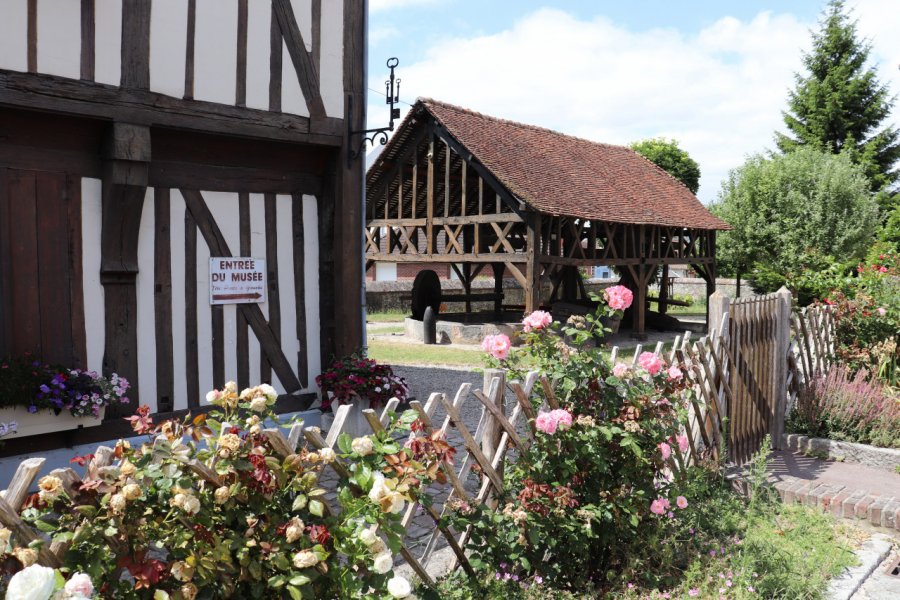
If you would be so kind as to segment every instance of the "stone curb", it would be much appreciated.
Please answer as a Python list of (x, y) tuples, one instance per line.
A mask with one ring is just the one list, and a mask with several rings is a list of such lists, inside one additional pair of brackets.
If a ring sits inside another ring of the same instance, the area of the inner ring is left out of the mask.
[(882, 534), (875, 534), (867, 541), (855, 553), (860, 562), (859, 565), (846, 569), (842, 575), (832, 580), (825, 594), (826, 600), (848, 600), (858, 591), (865, 581), (885, 559), (892, 549), (892, 542), (889, 536)]
[(799, 434), (784, 434), (782, 438), (785, 448), (792, 451), (809, 454), (826, 456), (830, 459), (862, 464), (876, 468), (894, 472), (900, 464), (900, 449), (880, 448), (868, 445), (820, 438), (813, 438)]
[(854, 489), (835, 484), (825, 484), (791, 477), (787, 477), (773, 484), (784, 504), (799, 503), (811, 507), (817, 507), (839, 518), (865, 520), (874, 526), (900, 531), (900, 498), (888, 496), (862, 489)]

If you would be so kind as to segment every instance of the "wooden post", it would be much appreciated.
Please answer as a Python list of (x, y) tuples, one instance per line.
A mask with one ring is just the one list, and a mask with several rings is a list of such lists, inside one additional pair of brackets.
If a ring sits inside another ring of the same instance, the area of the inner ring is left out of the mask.
[(665, 263), (662, 267), (661, 279), (660, 279), (658, 299), (658, 309), (661, 314), (667, 314), (668, 306), (667, 299), (668, 301), (669, 265)]
[(525, 302), (525, 313), (529, 314), (540, 308), (540, 294), (541, 290), (539, 257), (540, 253), (540, 234), (541, 220), (540, 213), (534, 212), (529, 215), (527, 225), (526, 252), (526, 277)]
[(785, 414), (787, 397), (788, 354), (790, 345), (792, 294), (785, 286), (776, 292), (777, 300), (776, 311), (776, 337), (774, 345), (773, 367), (771, 371), (773, 375), (773, 396), (770, 432), (773, 449), (780, 449), (782, 445), (782, 435), (784, 431)]
[(707, 303), (708, 317), (708, 334), (719, 331), (725, 315), (728, 312), (730, 304), (730, 299), (720, 292), (716, 292), (709, 296)]
[[(506, 384), (506, 372), (501, 369), (484, 369), (483, 384), (482, 389), (487, 396), (491, 389), (492, 382), (495, 378), (499, 378), (499, 384), (495, 395), (488, 397), (499, 410), (501, 414), (506, 414), (504, 404)], [(497, 445), (503, 432), (502, 427), (497, 419), (495, 419), (489, 412), (485, 414), (486, 422), (481, 444), (484, 455), (488, 457), (493, 457), (497, 449)], [(499, 472), (502, 478), (502, 471)]]
[(646, 328), (647, 296), (649, 275), (647, 270), (652, 267), (642, 264), (631, 270), (635, 283), (634, 297), (632, 305), (633, 307), (632, 328), (632, 338), (641, 341), (647, 339)]
[(429, 149), (427, 155), (428, 164), (426, 190), (426, 219), (427, 255), (433, 254), (434, 250), (433, 220), (434, 216), (434, 173), (435, 151), (434, 135), (429, 138)]
[(498, 320), (502, 318), (502, 304), (503, 282), (503, 277), (505, 269), (505, 265), (502, 263), (492, 263), (492, 268), (494, 279), (494, 295), (495, 293), (494, 308), (495, 318)]

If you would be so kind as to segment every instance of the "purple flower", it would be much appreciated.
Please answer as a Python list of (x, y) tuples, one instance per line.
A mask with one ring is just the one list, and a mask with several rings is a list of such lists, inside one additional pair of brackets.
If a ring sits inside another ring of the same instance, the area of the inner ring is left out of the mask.
[(27, 409), (29, 413), (36, 413), (38, 409), (37, 408), (35, 405), (29, 405)]

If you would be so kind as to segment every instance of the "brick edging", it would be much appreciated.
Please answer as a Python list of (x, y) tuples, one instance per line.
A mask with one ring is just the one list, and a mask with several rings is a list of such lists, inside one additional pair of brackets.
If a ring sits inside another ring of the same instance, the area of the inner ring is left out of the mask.
[(817, 507), (840, 518), (865, 520), (875, 526), (900, 530), (900, 498), (888, 496), (862, 489), (853, 489), (837, 484), (830, 484), (791, 477), (787, 477), (774, 483), (774, 488), (784, 503), (799, 503), (811, 507)]

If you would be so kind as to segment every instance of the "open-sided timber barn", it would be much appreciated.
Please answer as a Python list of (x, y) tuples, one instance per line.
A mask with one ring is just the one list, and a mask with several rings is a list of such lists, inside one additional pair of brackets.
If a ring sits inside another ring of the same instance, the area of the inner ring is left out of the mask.
[[(635, 295), (631, 326), (638, 337), (645, 333), (648, 285), (661, 267), (664, 278), (669, 264), (690, 264), (707, 283), (707, 295), (714, 293), (716, 272), (715, 247), (716, 232), (729, 226), (711, 214), (685, 186), (642, 156), (625, 147), (597, 143), (532, 126), (491, 117), (431, 99), (419, 99), (366, 176), (366, 269), (379, 262), (451, 263), (470, 299), (482, 299), (486, 294), (472, 294), (472, 280), (490, 264), (496, 281), (495, 302), (499, 303), (502, 273), (510, 271), (525, 291), (525, 313), (558, 301), (576, 302), (589, 300), (577, 268), (604, 265), (616, 266)], [(541, 298), (542, 282), (551, 283), (550, 298)], [(661, 286), (661, 302), (666, 303), (666, 286)]]
[[(30, 352), (54, 364), (122, 374), (132, 382), (131, 403), (107, 411), (104, 425), (72, 433), (65, 441), (75, 443), (121, 434), (122, 416), (147, 403), (156, 414), (198, 407), (206, 391), (233, 378), (242, 386), (271, 381), (283, 395), (280, 410), (304, 408), (312, 400), (321, 361), (359, 349), (362, 341), (362, 160), (355, 153), (361, 140), (347, 131), (363, 129), (365, 98), (365, 1), (355, 0), (3, 0), (0, 13), (0, 356)], [(210, 290), (210, 257), (265, 259), (224, 265), (231, 268), (255, 267), (263, 273), (249, 278), (264, 285), (250, 303), (218, 303)]]

